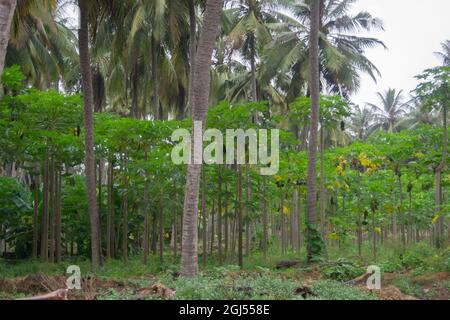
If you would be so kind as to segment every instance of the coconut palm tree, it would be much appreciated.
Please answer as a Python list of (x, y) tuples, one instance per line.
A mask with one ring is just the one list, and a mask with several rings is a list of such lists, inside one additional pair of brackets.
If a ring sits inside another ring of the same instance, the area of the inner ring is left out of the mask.
[[(206, 4), (206, 9), (204, 15), (203, 23), (198, 43), (194, 67), (194, 77), (192, 80), (192, 113), (194, 121), (205, 123), (206, 115), (208, 109), (210, 81), (210, 70), (213, 51), (215, 46), (221, 12), (223, 7), (223, 0), (208, 0)], [(192, 277), (198, 275), (198, 236), (197, 232), (198, 222), (198, 207), (199, 185), (200, 177), (202, 169), (202, 165), (192, 163), (188, 165), (185, 194), (183, 216), (183, 241), (181, 263), (181, 275), (188, 277)], [(192, 159), (194, 159), (194, 153), (192, 149)]]
[(313, 259), (316, 252), (313, 248), (313, 231), (317, 222), (317, 188), (316, 184), (317, 174), (317, 159), (318, 137), (319, 120), (320, 98), (320, 78), (319, 47), (320, 17), (320, 6), (321, 0), (312, 0), (310, 13), (311, 15), (311, 21), (309, 45), (310, 70), (309, 83), (309, 90), (311, 94), (311, 113), (310, 136), (308, 162), (307, 185), (307, 215), (309, 226), (307, 234), (308, 239), (307, 248), (307, 258), (310, 263)]
[(2, 75), (3, 71), (5, 58), (10, 37), (10, 33), (11, 25), (13, 19), (16, 6), (16, 0), (2, 0), (0, 3), (0, 22), (1, 20), (0, 28), (0, 75)]
[(96, 193), (96, 176), (95, 172), (96, 168), (94, 152), (94, 136), (93, 113), (94, 101), (91, 70), (89, 46), (89, 32), (88, 15), (90, 10), (88, 0), (79, 0), (80, 16), (79, 39), (79, 47), (80, 63), (84, 101), (84, 116), (85, 138), (85, 167), (88, 207), (90, 219), (91, 237), (91, 263), (94, 270), (100, 266), (100, 255), (101, 251), (100, 246), (100, 223)]
[(399, 130), (398, 126), (403, 117), (407, 114), (409, 108), (409, 102), (405, 102), (402, 90), (398, 91), (392, 88), (390, 88), (383, 93), (378, 92), (377, 96), (379, 100), (379, 104), (367, 103), (368, 106), (372, 108), (372, 113), (373, 111), (376, 124), (375, 129), (382, 129), (389, 133), (395, 132)]
[(442, 52), (437, 52), (436, 55), (443, 60), (444, 65), (449, 66), (450, 66), (450, 40), (446, 40), (445, 42), (441, 43), (442, 48)]
[[(350, 14), (351, 6), (356, 0), (323, 0), (321, 3), (319, 43), (320, 49), (320, 70), (323, 89), (327, 88), (332, 93), (348, 96), (358, 90), (360, 83), (360, 72), (368, 73), (375, 81), (380, 74), (377, 68), (365, 55), (366, 49), (384, 45), (382, 41), (373, 38), (358, 36), (357, 32), (383, 29), (383, 24), (381, 20), (364, 11), (354, 14)], [(261, 71), (261, 77), (267, 81), (278, 75), (288, 74), (292, 80), (292, 84), (287, 93), (289, 101), (304, 93), (308, 77), (309, 49), (305, 44), (310, 31), (310, 8), (311, 0), (293, 2), (290, 6), (292, 13), (292, 18), (284, 23), (275, 24), (271, 26), (278, 34), (270, 45), (265, 50), (264, 58), (265, 62)]]
[(227, 3), (230, 8), (223, 11), (222, 28), (227, 36), (227, 41), (231, 42), (235, 49), (239, 49), (241, 54), (250, 64), (250, 98), (254, 101), (258, 101), (257, 72), (257, 66), (258, 52), (272, 39), (270, 30), (268, 26), (271, 23), (275, 23), (284, 18), (284, 14), (276, 10), (278, 5), (278, 1), (260, 0), (241, 0), (237, 1), (233, 0)]
[(370, 108), (364, 107), (356, 106), (355, 110), (353, 111), (349, 126), (354, 133), (357, 139), (362, 140), (366, 139), (370, 134), (372, 130), (374, 123), (374, 114)]

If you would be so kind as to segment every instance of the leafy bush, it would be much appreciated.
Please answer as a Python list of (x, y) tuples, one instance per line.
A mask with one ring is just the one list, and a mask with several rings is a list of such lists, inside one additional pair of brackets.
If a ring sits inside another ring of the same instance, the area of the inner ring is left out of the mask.
[(356, 288), (349, 286), (337, 281), (329, 280), (322, 280), (315, 282), (312, 286), (312, 290), (318, 295), (317, 300), (375, 300), (376, 297), (368, 293), (366, 293)]
[(360, 276), (366, 272), (365, 268), (359, 266), (353, 263), (341, 260), (337, 262), (337, 264), (329, 266), (326, 266), (323, 270), (324, 275), (328, 278), (335, 280), (342, 281), (348, 281)]

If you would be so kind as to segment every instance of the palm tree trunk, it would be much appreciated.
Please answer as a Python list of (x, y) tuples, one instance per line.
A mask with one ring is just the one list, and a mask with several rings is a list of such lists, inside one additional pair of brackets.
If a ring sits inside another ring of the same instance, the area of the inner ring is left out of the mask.
[[(193, 127), (196, 121), (204, 123), (208, 107), (208, 103), (210, 84), (210, 74), (211, 60), (217, 36), (220, 17), (223, 5), (223, 0), (208, 0), (206, 4), (206, 10), (204, 16), (204, 22), (200, 37), (194, 65), (194, 76), (191, 80), (193, 93), (192, 100)], [(188, 167), (183, 215), (183, 243), (181, 265), (181, 276), (192, 277), (198, 275), (198, 233), (197, 229), (198, 219), (198, 208), (199, 180), (202, 169), (202, 164), (195, 164), (192, 162)], [(192, 160), (194, 157), (194, 152), (192, 152)], [(194, 147), (194, 143), (192, 143), (192, 148)]]
[(152, 35), (151, 46), (151, 50), (152, 72), (153, 95), (153, 106), (154, 114), (156, 119), (162, 119), (163, 117), (162, 111), (160, 107), (158, 77), (159, 77), (158, 72), (158, 68), (159, 68), (158, 64), (159, 44), (156, 39)]
[(256, 46), (255, 36), (252, 32), (252, 34), (250, 34), (250, 45), (251, 55), (250, 59), (251, 69), (251, 81), (252, 97), (252, 101), (256, 102), (257, 101), (258, 101), (257, 87), (256, 70), (256, 50), (255, 46)]
[(310, 43), (310, 72), (309, 87), (311, 95), (311, 119), (308, 162), (307, 195), (307, 215), (309, 227), (308, 230), (308, 235), (307, 258), (310, 263), (314, 259), (314, 253), (312, 248), (311, 229), (316, 228), (317, 218), (317, 198), (316, 181), (317, 171), (316, 167), (317, 159), (318, 131), (320, 99), (319, 48), (319, 35), (320, 13), (320, 0), (312, 0), (311, 5), (311, 20)]
[(193, 86), (194, 72), (195, 58), (197, 47), (197, 38), (196, 40), (197, 32), (196, 13), (195, 4), (195, 0), (189, 0), (189, 21), (190, 25), (189, 42), (189, 49), (190, 71), (189, 79), (188, 106), (188, 111), (192, 117), (193, 111), (192, 103), (193, 101)]
[(16, 6), (16, 0), (0, 0), (0, 77), (3, 73), (4, 65), (9, 41), (10, 37), (10, 31), (13, 18)]
[(82, 83), (84, 99), (85, 142), (86, 155), (85, 156), (85, 164), (87, 195), (91, 229), (91, 263), (94, 270), (100, 265), (100, 238), (99, 229), (100, 225), (96, 194), (96, 187), (94, 145), (93, 103), (93, 95), (92, 78), (90, 64), (89, 41), (88, 16), (88, 7), (87, 0), (79, 0), (80, 14), (79, 45), (80, 64), (82, 77)]

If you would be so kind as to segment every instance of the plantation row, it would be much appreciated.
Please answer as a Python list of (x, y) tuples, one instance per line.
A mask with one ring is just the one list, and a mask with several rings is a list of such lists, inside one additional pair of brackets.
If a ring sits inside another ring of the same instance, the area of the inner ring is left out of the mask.
[[(421, 125), (415, 129), (396, 133), (377, 132), (363, 142), (351, 125), (352, 106), (336, 96), (321, 96), (318, 177), (318, 221), (307, 220), (306, 210), (306, 188), (308, 156), (299, 130), (282, 130), (308, 123), (310, 116), (310, 98), (297, 98), (286, 114), (273, 113), (268, 102), (237, 105), (223, 102), (207, 111), (207, 127), (223, 130), (236, 128), (280, 129), (280, 169), (276, 176), (261, 176), (258, 165), (205, 165), (201, 179), (198, 236), (204, 266), (212, 254), (218, 263), (235, 262), (242, 266), (244, 257), (259, 249), (267, 256), (271, 245), (285, 255), (308, 245), (315, 257), (321, 257), (334, 247), (356, 244), (361, 257), (364, 243), (370, 243), (372, 256), (376, 259), (378, 246), (388, 243), (398, 245), (402, 250), (419, 241), (426, 240), (440, 248), (450, 237), (448, 188), (450, 184), (450, 174), (445, 170), (436, 185), (437, 169), (442, 162), (443, 130), (439, 126)], [(70, 256), (90, 256), (90, 225), (85, 191), (82, 103), (80, 96), (25, 88), (22, 84), (24, 78), (17, 67), (6, 69), (3, 79), (6, 95), (0, 99), (0, 159), (2, 166), (0, 177), (0, 237), (3, 253), (13, 252), (20, 257), (40, 258), (44, 261), (59, 262)], [(120, 258), (127, 262), (130, 255), (142, 255), (145, 264), (151, 252), (163, 262), (170, 250), (175, 260), (179, 254), (183, 239), (181, 235), (186, 166), (172, 164), (171, 153), (175, 143), (170, 140), (173, 131), (180, 128), (191, 129), (191, 119), (166, 121), (131, 119), (107, 113), (96, 113), (94, 123), (97, 193), (100, 216), (100, 248), (104, 258)], [(441, 205), (436, 207), (436, 193), (441, 197)], [(343, 141), (356, 140), (345, 147)], [(305, 233), (310, 232), (310, 240), (306, 241)]]

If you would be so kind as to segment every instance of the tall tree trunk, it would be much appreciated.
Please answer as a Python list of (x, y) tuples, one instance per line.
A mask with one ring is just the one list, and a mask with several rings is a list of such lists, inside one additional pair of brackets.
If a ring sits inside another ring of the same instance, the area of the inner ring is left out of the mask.
[(50, 195), (49, 200), (49, 208), (50, 206), (49, 215), (49, 223), (50, 243), (49, 262), (54, 264), (55, 252), (55, 207), (56, 209), (55, 200), (56, 183), (55, 163), (53, 156), (50, 161), (50, 175), (49, 180), (50, 182), (49, 187), (50, 187), (49, 191)]
[(263, 177), (263, 182), (262, 203), (263, 209), (262, 207), (263, 215), (263, 234), (262, 247), (263, 255), (265, 259), (267, 258), (268, 244), (268, 219), (269, 221), (267, 204), (266, 193), (266, 179), (267, 178)]
[[(144, 188), (144, 200), (143, 198), (144, 206), (143, 208), (144, 212), (144, 232), (143, 259), (143, 263), (146, 265), (148, 261), (149, 245), (149, 224), (150, 220), (149, 209), (149, 188), (147, 179), (146, 179)], [(147, 161), (147, 152), (145, 152), (144, 159), (144, 161)], [(148, 176), (146, 171), (146, 177)]]
[(113, 193), (114, 171), (114, 164), (112, 158), (109, 163), (108, 182), (108, 204), (107, 227), (107, 245), (106, 252), (108, 260), (114, 256), (114, 249), (113, 251), (114, 245), (113, 241), (114, 219), (114, 204)]
[(291, 213), (291, 222), (292, 238), (291, 240), (293, 249), (295, 252), (299, 252), (299, 199), (299, 195), (298, 190), (296, 187), (293, 194), (293, 209)]
[(44, 263), (48, 261), (48, 220), (49, 188), (49, 149), (48, 142), (45, 150), (44, 171), (43, 192), (42, 215), (42, 221), (41, 242), (41, 259)]
[[(208, 0), (206, 4), (206, 8), (203, 25), (199, 40), (198, 49), (196, 54), (192, 87), (193, 92), (192, 99), (194, 127), (196, 122), (204, 123), (208, 107), (208, 102), (210, 87), (210, 75), (211, 59), (215, 44), (218, 31), (218, 27), (223, 5), (223, 0)], [(197, 227), (198, 221), (198, 208), (199, 180), (202, 169), (202, 164), (195, 164), (193, 161), (188, 166), (183, 215), (183, 243), (181, 265), (181, 275), (187, 277), (192, 277), (198, 275), (198, 247), (197, 243), (198, 239)], [(194, 159), (194, 143), (192, 143), (192, 160)]]
[(62, 207), (61, 195), (62, 189), (62, 179), (61, 170), (59, 167), (56, 173), (56, 186), (55, 184), (56, 191), (55, 195), (56, 199), (55, 218), (55, 242), (56, 258), (56, 262), (60, 264), (62, 257), (62, 234), (61, 236), (62, 219), (61, 215)]
[(223, 165), (219, 164), (218, 171), (218, 222), (217, 220), (218, 226), (218, 255), (219, 265), (222, 265), (222, 210), (222, 166)]
[(100, 225), (96, 194), (95, 162), (94, 149), (94, 135), (93, 112), (93, 95), (92, 78), (90, 64), (89, 41), (88, 16), (88, 0), (79, 0), (80, 14), (79, 45), (80, 65), (82, 78), (82, 82), (84, 101), (85, 142), (86, 155), (85, 156), (85, 167), (88, 207), (90, 218), (91, 240), (91, 263), (94, 270), (98, 268), (100, 264), (100, 233), (99, 235)]
[[(174, 262), (178, 261), (177, 260), (178, 250), (178, 236), (177, 217), (177, 207), (175, 204), (175, 206), (173, 209), (173, 228), (172, 233), (173, 231), (173, 248)], [(176, 193), (174, 201), (176, 205), (178, 200), (178, 196)], [(174, 186), (174, 191), (175, 189), (175, 184)]]
[(405, 216), (403, 207), (404, 199), (402, 183), (402, 179), (400, 168), (397, 175), (398, 180), (398, 184), (400, 196), (400, 205), (398, 210), (399, 214), (400, 222), (401, 233), (401, 237), (402, 251), (404, 252), (406, 249), (406, 239), (405, 220)]
[[(202, 244), (203, 248), (202, 257), (202, 262), (203, 270), (206, 270), (207, 258), (208, 253), (207, 228), (207, 219), (206, 198), (206, 183), (204, 170), (203, 169), (202, 176), (202, 184), (201, 203), (202, 225)], [(210, 242), (213, 243), (213, 241)], [(212, 244), (211, 247), (212, 249)]]
[(250, 174), (249, 166), (250, 165), (246, 164), (246, 206), (245, 211), (246, 209), (245, 226), (246, 238), (245, 249), (245, 253), (248, 257), (250, 255), (251, 247), (251, 235), (250, 224), (251, 222), (250, 211), (251, 191)]
[(224, 260), (227, 260), (229, 245), (229, 228), (228, 209), (229, 198), (228, 191), (228, 185), (229, 184), (225, 183), (225, 194), (224, 213)]
[(210, 248), (210, 252), (211, 256), (213, 254), (215, 239), (215, 204), (213, 199), (213, 202), (211, 210), (211, 232), (210, 237), (211, 235)]
[(124, 265), (128, 263), (128, 191), (129, 187), (128, 172), (128, 156), (129, 155), (125, 154), (124, 159), (124, 171), (125, 179), (124, 186), (126, 191), (122, 199), (122, 234), (123, 232), (122, 239), (122, 252)]
[(16, 6), (16, 0), (0, 0), (0, 78), (3, 73), (4, 66), (7, 49), (10, 37), (10, 31), (13, 18)]
[(159, 253), (160, 263), (164, 262), (164, 233), (165, 229), (164, 212), (164, 199), (163, 194), (164, 196), (163, 190), (160, 191), (159, 208)]
[(190, 71), (189, 80), (188, 103), (188, 110), (190, 115), (193, 116), (193, 89), (194, 69), (196, 56), (197, 46), (197, 28), (196, 17), (195, 0), (189, 0), (189, 21), (190, 25), (189, 42), (189, 53)]
[(310, 72), (309, 87), (311, 95), (311, 120), (309, 146), (308, 167), (307, 190), (307, 215), (309, 227), (308, 226), (307, 257), (308, 261), (312, 262), (315, 253), (312, 248), (312, 229), (316, 229), (317, 217), (317, 195), (316, 184), (317, 170), (316, 165), (317, 161), (318, 131), (319, 118), (320, 96), (319, 52), (319, 35), (320, 13), (320, 0), (311, 0), (311, 15), (310, 46)]
[(38, 254), (38, 250), (39, 222), (39, 195), (40, 183), (39, 174), (36, 174), (34, 180), (34, 192), (33, 213), (33, 236), (32, 255), (33, 259), (37, 259)]
[(238, 216), (237, 215), (238, 223), (238, 261), (239, 265), (243, 270), (243, 235), (242, 228), (243, 230), (242, 199), (242, 167), (241, 165), (237, 165), (238, 174), (237, 189), (237, 198), (238, 206), (237, 210)]

